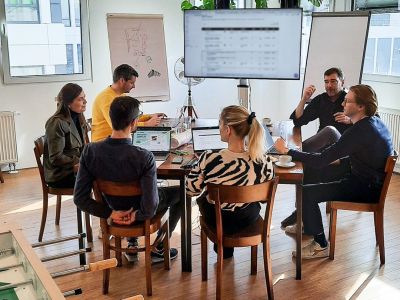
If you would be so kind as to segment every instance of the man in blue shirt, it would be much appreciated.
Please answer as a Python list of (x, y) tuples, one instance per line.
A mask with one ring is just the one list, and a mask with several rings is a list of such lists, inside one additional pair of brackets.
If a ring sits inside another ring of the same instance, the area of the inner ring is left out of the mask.
[[(142, 113), (139, 109), (140, 101), (128, 96), (121, 96), (114, 99), (110, 107), (110, 116), (113, 128), (111, 136), (102, 141), (89, 144), (84, 149), (80, 159), (80, 165), (74, 192), (74, 203), (82, 210), (100, 218), (111, 218), (116, 224), (128, 225), (136, 221), (143, 221), (154, 216), (158, 212), (170, 206), (169, 226), (171, 235), (180, 218), (179, 199), (179, 187), (157, 188), (156, 166), (153, 154), (146, 150), (132, 145), (131, 132), (136, 130), (138, 119)], [(111, 181), (123, 182), (140, 180), (142, 195), (136, 198), (116, 197), (106, 196), (107, 203), (100, 203), (91, 198), (91, 191), (93, 183), (98, 178)], [(151, 254), (153, 263), (163, 261), (163, 246), (161, 242)], [(137, 238), (128, 239), (128, 248), (137, 247)], [(176, 248), (171, 248), (171, 259), (178, 257)], [(136, 261), (134, 255), (126, 255), (128, 261)], [(159, 232), (159, 236), (163, 233)]]
[[(306, 166), (310, 166), (314, 168), (321, 168), (333, 163), (340, 164), (348, 161), (351, 168), (351, 172), (340, 180), (326, 183), (310, 184), (303, 186), (303, 215), (304, 233), (313, 236), (314, 240), (302, 249), (303, 257), (307, 258), (328, 257), (328, 243), (325, 237), (321, 214), (318, 203), (340, 199), (340, 201), (373, 203), (378, 201), (382, 187), (385, 174), (384, 170), (387, 158), (393, 153), (393, 146), (390, 132), (381, 120), (376, 115), (378, 105), (375, 92), (369, 85), (358, 85), (351, 87), (343, 102), (344, 112), (354, 125), (345, 131), (338, 141), (319, 153), (311, 153), (289, 150), (284, 140), (278, 139), (275, 146), (280, 153), (291, 155), (294, 160), (301, 161)], [(290, 233), (300, 229), (294, 225), (286, 228)]]
[[(317, 119), (319, 120), (318, 133), (302, 142), (302, 150), (306, 152), (319, 152), (328, 146), (338, 141), (340, 137), (352, 124), (350, 118), (344, 114), (342, 103), (346, 95), (344, 88), (344, 75), (340, 68), (334, 67), (324, 71), (324, 78), (325, 92), (314, 97), (306, 107), (305, 106), (310, 100), (316, 89), (314, 85), (310, 85), (304, 90), (302, 98), (296, 108), (290, 116), (295, 126), (299, 127)], [(309, 183), (328, 182), (342, 177), (348, 170), (348, 166), (343, 165), (339, 166), (328, 166), (321, 170), (317, 170), (309, 166), (304, 167), (304, 182)], [(290, 216), (284, 219), (281, 223), (281, 227), (284, 228), (289, 225), (295, 224), (296, 220), (296, 212), (294, 211)]]

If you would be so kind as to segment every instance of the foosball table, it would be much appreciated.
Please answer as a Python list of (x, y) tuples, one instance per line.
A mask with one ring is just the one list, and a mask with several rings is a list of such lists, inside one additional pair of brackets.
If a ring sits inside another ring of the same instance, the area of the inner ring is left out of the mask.
[(23, 236), (20, 230), (11, 227), (9, 228), (0, 228), (0, 300), (34, 300), (38, 299), (43, 300), (52, 300), (65, 299), (63, 293), (61, 292), (51, 276), (30, 245)]

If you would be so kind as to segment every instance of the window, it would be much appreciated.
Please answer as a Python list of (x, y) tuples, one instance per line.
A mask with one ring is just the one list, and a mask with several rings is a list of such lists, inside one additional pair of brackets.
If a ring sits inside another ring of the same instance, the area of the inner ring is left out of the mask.
[(5, 0), (5, 7), (7, 18), (7, 23), (40, 23), (39, 11), (38, 0)]
[(5, 33), (1, 35), (4, 83), (46, 82), (53, 81), (67, 81), (91, 78), (88, 33), (87, 0), (50, 0), (46, 1), (32, 0), (0, 0), (0, 20), (5, 20)]
[(363, 75), (363, 79), (375, 81), (394, 82), (399, 82), (400, 72), (400, 14), (399, 10), (400, 4), (400, 0), (357, 0), (354, 7), (361, 10), (370, 9), (372, 13), (371, 18), (364, 62)]
[[(50, 0), (51, 19), (52, 23), (62, 23), (67, 27), (71, 26), (70, 11), (69, 0)], [(74, 5), (78, 3), (79, 5), (79, 1), (75, 1)], [(80, 7), (78, 5), (78, 13), (79, 11)], [(80, 14), (77, 15), (80, 17)]]

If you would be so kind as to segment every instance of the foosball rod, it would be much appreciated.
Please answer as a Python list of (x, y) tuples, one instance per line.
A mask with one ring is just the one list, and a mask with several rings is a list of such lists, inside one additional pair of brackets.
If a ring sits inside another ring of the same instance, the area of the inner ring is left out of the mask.
[(78, 234), (64, 237), (57, 238), (45, 241), (32, 244), (32, 248), (40, 247), (63, 242), (76, 239), (84, 238), (86, 237), (86, 233), (82, 233)]
[(0, 291), (6, 290), (9, 289), (16, 288), (20, 286), (29, 284), (33, 284), (33, 280), (31, 278), (30, 280), (19, 282), (11, 284), (7, 284), (7, 285), (0, 286)]
[(72, 290), (64, 292), (63, 293), (64, 297), (72, 296), (77, 295), (83, 294), (82, 293), (82, 289), (80, 288)]
[(118, 262), (116, 258), (112, 258), (110, 259), (104, 260), (92, 263), (78, 267), (52, 273), (51, 272), (51, 276), (54, 278), (80, 272), (83, 271), (87, 271), (91, 272), (98, 271), (111, 268), (116, 267)]
[(9, 269), (17, 267), (23, 266), (23, 263), (18, 263), (20, 264), (17, 264), (6, 266), (0, 268), (0, 272), (9, 270)]
[(43, 262), (45, 262), (58, 259), (64, 258), (70, 256), (76, 255), (83, 254), (87, 252), (91, 252), (91, 248), (89, 247), (88, 248), (82, 249), (81, 249), (74, 251), (67, 252), (60, 254), (51, 256), (43, 257), (40, 260)]
[(8, 254), (8, 253), (12, 254), (16, 251), (15, 250), (14, 248), (3, 248), (5, 249), (0, 249), (0, 256)]

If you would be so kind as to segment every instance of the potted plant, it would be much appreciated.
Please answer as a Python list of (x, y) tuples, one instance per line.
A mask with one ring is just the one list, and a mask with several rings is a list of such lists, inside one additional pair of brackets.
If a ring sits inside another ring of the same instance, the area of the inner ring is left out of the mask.
[[(181, 4), (181, 10), (192, 9), (204, 9), (209, 10), (219, 8), (236, 8), (236, 4), (234, 0), (202, 0), (203, 5), (196, 6), (191, 3), (190, 0), (183, 0)], [(284, 8), (299, 7), (301, 0), (281, 0), (281, 7)], [(256, 8), (268, 8), (268, 0), (255, 0)], [(307, 0), (315, 6), (318, 7), (320, 6), (323, 0)]]

